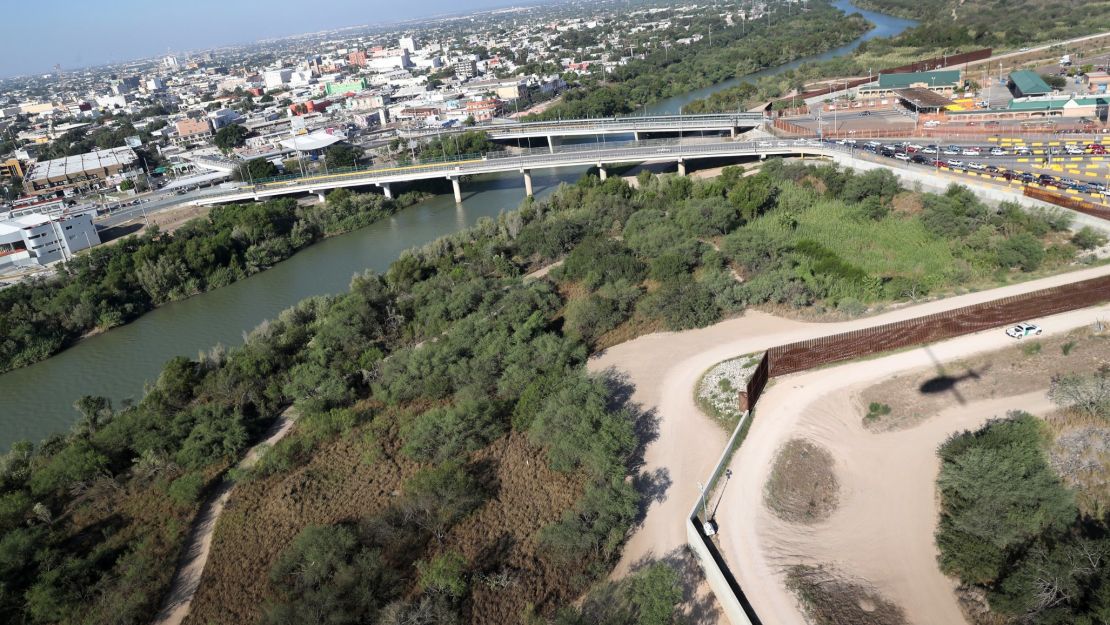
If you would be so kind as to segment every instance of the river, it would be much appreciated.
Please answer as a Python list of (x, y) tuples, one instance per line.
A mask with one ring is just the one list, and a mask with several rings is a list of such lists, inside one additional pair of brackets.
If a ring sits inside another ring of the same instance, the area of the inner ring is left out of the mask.
[[(368, 269), (382, 271), (405, 250), (468, 227), (480, 218), (516, 208), (523, 197), (523, 181), (519, 175), (504, 174), (477, 178), (464, 186), (464, 202), (457, 207), (450, 194), (437, 196), (356, 232), (322, 241), (268, 270), (235, 284), (158, 308), (130, 324), (90, 338), (45, 361), (0, 376), (0, 451), (20, 440), (38, 441), (53, 433), (66, 431), (77, 418), (72, 403), (84, 394), (110, 397), (118, 408), (124, 400), (140, 400), (145, 385), (157, 377), (165, 360), (181, 355), (192, 357), (218, 343), (230, 346), (241, 343), (243, 333), (307, 296), (345, 292), (353, 274)], [(821, 60), (848, 53), (864, 40), (896, 34), (913, 25), (911, 21), (857, 9), (846, 0), (833, 2), (841, 10), (861, 13), (877, 27), (847, 46), (656, 103), (648, 112), (673, 114), (690, 101), (742, 82), (792, 68), (803, 62)], [(580, 168), (533, 174), (537, 198), (549, 195), (560, 182), (572, 182), (584, 172)]]

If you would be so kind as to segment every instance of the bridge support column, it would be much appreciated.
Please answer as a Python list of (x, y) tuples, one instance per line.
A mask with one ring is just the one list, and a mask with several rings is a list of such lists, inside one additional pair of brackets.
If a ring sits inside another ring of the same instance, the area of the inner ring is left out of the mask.
[(732, 126), (731, 128), (730, 126), (730, 138), (734, 140), (738, 137), (737, 136), (738, 132), (736, 127)]
[(318, 203), (325, 203), (326, 201), (325, 193), (323, 192), (317, 192), (316, 194), (318, 199)]
[(640, 134), (637, 130), (633, 132), (634, 136), (634, 140), (637, 142), (641, 141), (640, 140)]
[(679, 159), (677, 163), (677, 168), (678, 175), (682, 176), (686, 176), (687, 172), (685, 163), (683, 159)]
[(382, 190), (384, 195), (387, 199), (393, 199), (393, 194), (389, 183), (382, 183), (378, 185)]
[(549, 149), (550, 153), (554, 153), (557, 146), (561, 145), (561, 138), (551, 135), (547, 135), (547, 140), (549, 144)]
[(598, 163), (597, 167), (599, 172), (599, 177), (601, 181), (605, 181), (607, 178), (607, 172), (602, 163)]
[(534, 197), (532, 179), (530, 170), (526, 169), (522, 169), (524, 180), (526, 196), (529, 197)]
[(458, 204), (462, 204), (462, 199), (460, 182), (458, 177), (448, 177), (449, 181), (451, 179), (455, 202)]

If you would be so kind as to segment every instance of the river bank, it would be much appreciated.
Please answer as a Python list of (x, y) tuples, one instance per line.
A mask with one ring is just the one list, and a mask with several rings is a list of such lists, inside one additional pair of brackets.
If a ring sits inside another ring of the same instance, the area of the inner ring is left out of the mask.
[[(523, 197), (522, 182), (517, 174), (481, 176), (468, 185), (462, 204), (456, 205), (450, 194), (439, 195), (355, 232), (321, 241), (266, 271), (205, 294), (161, 306), (129, 324), (92, 337), (47, 360), (0, 375), (0, 396), (5, 397), (5, 409), (0, 412), (0, 450), (19, 440), (37, 441), (68, 429), (77, 417), (72, 403), (83, 395), (102, 395), (118, 404), (139, 399), (167, 360), (176, 356), (193, 356), (218, 344), (237, 345), (245, 332), (306, 297), (344, 292), (353, 274), (369, 269), (383, 272), (400, 253), (475, 224), (479, 219), (517, 208)], [(649, 107), (649, 113), (677, 113), (684, 103), (738, 83), (795, 67), (799, 64), (850, 53), (864, 41), (901, 32), (913, 22), (861, 11), (876, 27), (852, 43), (814, 57), (803, 58), (784, 65), (659, 102)], [(576, 168), (532, 175), (537, 198), (550, 194), (559, 183), (575, 181), (586, 169)], [(839, 0), (833, 5), (849, 13), (857, 10), (849, 1)]]

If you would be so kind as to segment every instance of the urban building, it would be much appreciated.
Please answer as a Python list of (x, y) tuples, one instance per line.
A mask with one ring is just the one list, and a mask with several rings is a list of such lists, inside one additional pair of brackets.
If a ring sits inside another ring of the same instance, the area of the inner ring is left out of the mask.
[(208, 119), (193, 119), (187, 118), (176, 122), (175, 126), (177, 133), (172, 142), (176, 145), (181, 145), (202, 142), (206, 142), (213, 137), (213, 129)]
[(92, 220), (95, 210), (81, 213), (52, 217), (37, 212), (0, 221), (0, 267), (9, 266), (43, 265), (60, 260), (68, 260), (76, 252), (99, 244), (100, 240)]
[(459, 79), (464, 80), (471, 78), (477, 75), (477, 65), (475, 59), (468, 57), (461, 57), (454, 62), (454, 70), (456, 75)]
[(267, 71), (263, 73), (263, 81), (266, 89), (273, 89), (280, 88), (289, 82), (293, 72), (293, 69), (279, 69)]
[(1044, 81), (1042, 77), (1035, 72), (1027, 70), (1021, 70), (1010, 73), (1007, 86), (1015, 98), (1033, 97), (1049, 95), (1054, 90)]
[(325, 85), (325, 94), (329, 96), (337, 94), (354, 93), (358, 93), (367, 89), (368, 84), (365, 78), (359, 78), (355, 80), (344, 82), (330, 82)]
[(399, 45), (398, 47), (410, 53), (415, 53), (418, 48), (415, 38), (411, 36), (407, 36), (399, 39)]
[(42, 195), (62, 193), (68, 196), (74, 193), (105, 188), (122, 182), (123, 178), (138, 169), (138, 157), (131, 147), (119, 147), (114, 149), (96, 150), (80, 155), (60, 158), (32, 164), (24, 178), (24, 192), (29, 195)]

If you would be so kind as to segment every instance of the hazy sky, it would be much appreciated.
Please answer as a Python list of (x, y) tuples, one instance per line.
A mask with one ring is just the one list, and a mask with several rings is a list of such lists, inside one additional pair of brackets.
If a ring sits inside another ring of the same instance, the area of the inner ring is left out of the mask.
[(168, 51), (191, 50), (359, 24), (376, 24), (449, 12), (454, 13), (515, 4), (512, 0), (191, 0), (184, 2), (160, 2), (148, 0), (1, 0), (0, 10), (5, 26), (0, 41), (0, 76), (47, 72), (56, 64), (68, 69), (164, 54)]

